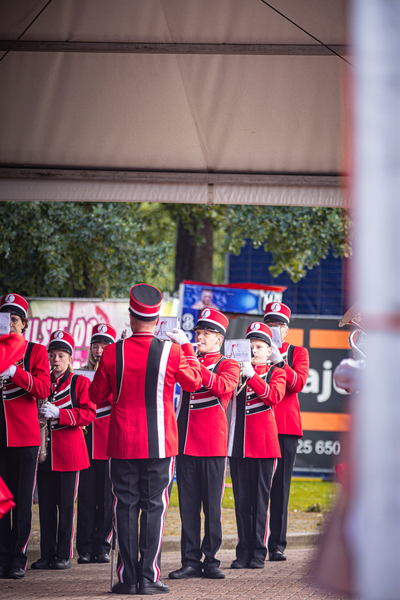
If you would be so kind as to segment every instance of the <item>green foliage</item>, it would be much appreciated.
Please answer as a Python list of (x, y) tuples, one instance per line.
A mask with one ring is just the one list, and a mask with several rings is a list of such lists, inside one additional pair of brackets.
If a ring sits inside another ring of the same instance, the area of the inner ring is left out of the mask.
[(16, 291), (27, 296), (61, 296), (68, 297), (79, 295), (117, 297), (126, 297), (130, 285), (147, 279), (151, 280), (166, 265), (173, 246), (170, 239), (154, 232), (154, 216), (137, 204), (113, 203), (6, 202), (0, 204), (0, 284), (3, 291)]
[(255, 248), (263, 245), (265, 250), (271, 252), (274, 262), (270, 269), (271, 273), (275, 277), (285, 271), (295, 283), (306, 275), (306, 270), (311, 269), (319, 263), (321, 259), (326, 258), (331, 247), (335, 257), (343, 256), (347, 257), (351, 255), (350, 239), (351, 229), (351, 223), (344, 210), (335, 208), (255, 206), (238, 206), (230, 209), (226, 227), (227, 239), (227, 249), (234, 254), (239, 254), (241, 248), (244, 244), (246, 237), (250, 237)]
[(337, 208), (265, 206), (215, 206), (210, 209), (203, 205), (177, 205), (165, 205), (165, 208), (175, 220), (182, 219), (183, 225), (195, 238), (198, 243), (203, 243), (202, 223), (206, 219), (210, 220), (215, 232), (215, 236), (220, 243), (215, 246), (219, 257), (217, 263), (219, 270), (215, 282), (222, 283), (220, 263), (227, 251), (235, 254), (239, 254), (247, 239), (251, 239), (255, 248), (262, 246), (272, 254), (273, 262), (270, 270), (274, 278), (285, 271), (295, 283), (300, 280), (311, 269), (327, 256), (331, 248), (335, 257), (351, 257), (351, 243), (352, 223), (344, 210)]

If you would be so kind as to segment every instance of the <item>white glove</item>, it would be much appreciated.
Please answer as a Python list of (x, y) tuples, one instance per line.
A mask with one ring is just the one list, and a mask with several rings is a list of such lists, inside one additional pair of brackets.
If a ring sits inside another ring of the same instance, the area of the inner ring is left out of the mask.
[(16, 371), (16, 367), (15, 365), (11, 365), (10, 367), (0, 374), (0, 376), (4, 378), (5, 379), (12, 378), (14, 375)]
[(57, 419), (59, 418), (60, 410), (58, 407), (48, 402), (45, 402), (39, 409), (40, 415), (46, 418), (47, 419)]
[(243, 365), (242, 371), (244, 376), (248, 377), (249, 379), (253, 377), (255, 375), (255, 371), (250, 362), (244, 362)]
[(171, 332), (166, 332), (166, 334), (172, 341), (173, 342), (178, 344), (182, 346), (182, 345), (190, 343), (188, 338), (184, 332), (184, 331), (178, 328), (174, 328)]
[(284, 360), (278, 348), (273, 344), (272, 343), (271, 349), (272, 347), (272, 351), (269, 357), (269, 359), (272, 363), (276, 364), (281, 362)]
[(365, 360), (355, 360), (350, 358), (348, 359), (343, 359), (336, 368), (333, 375), (335, 385), (340, 388), (350, 393), (356, 392), (360, 387), (361, 370), (365, 368)]

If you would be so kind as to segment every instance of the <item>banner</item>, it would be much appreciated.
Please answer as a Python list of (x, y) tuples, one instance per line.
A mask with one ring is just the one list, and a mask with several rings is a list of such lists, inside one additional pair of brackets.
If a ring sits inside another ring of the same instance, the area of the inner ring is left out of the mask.
[[(348, 341), (350, 328), (338, 328), (339, 317), (292, 317), (288, 336), (286, 340), (294, 345), (307, 347), (310, 357), (310, 369), (308, 378), (303, 391), (299, 394), (299, 398), (303, 431), (303, 438), (299, 439), (295, 467), (295, 472), (299, 474), (316, 473), (320, 474), (331, 473), (334, 465), (344, 461), (343, 450), (344, 440), (350, 427), (350, 418), (348, 404), (349, 395), (334, 385), (333, 372), (341, 360), (350, 356), (351, 352)], [(254, 320), (262, 320), (258, 317), (241, 316), (230, 321), (226, 338), (244, 338), (247, 327)]]
[(266, 304), (273, 301), (282, 301), (282, 294), (286, 287), (278, 286), (265, 286), (254, 284), (241, 284), (217, 285), (184, 281), (179, 288), (181, 325), (190, 341), (194, 340), (194, 328), (202, 308), (216, 308), (225, 313), (263, 315)]
[[(75, 345), (72, 366), (77, 369), (86, 365), (93, 325), (99, 323), (105, 323), (117, 328), (117, 340), (126, 329), (129, 336), (131, 334), (128, 311), (129, 299), (108, 300), (104, 301), (99, 300), (41, 299), (30, 299), (28, 312), (29, 326), (24, 335), (27, 340), (47, 346), (52, 332), (59, 329), (68, 332), (74, 337)], [(164, 301), (161, 308), (161, 315), (167, 317), (177, 313), (178, 307), (178, 300)]]

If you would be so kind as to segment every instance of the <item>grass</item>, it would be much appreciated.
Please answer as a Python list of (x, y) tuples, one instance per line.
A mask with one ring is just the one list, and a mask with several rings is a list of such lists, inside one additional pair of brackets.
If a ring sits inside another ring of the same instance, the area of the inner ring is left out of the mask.
[[(333, 482), (314, 480), (299, 480), (293, 479), (291, 485), (289, 510), (297, 512), (324, 512), (330, 509), (336, 496), (337, 488), (337, 484)], [(233, 492), (231, 487), (226, 486), (222, 506), (226, 508), (234, 509), (234, 505)], [(177, 488), (176, 482), (174, 482), (170, 500), (170, 506), (179, 507)], [(231, 480), (227, 478), (226, 482), (230, 484)]]

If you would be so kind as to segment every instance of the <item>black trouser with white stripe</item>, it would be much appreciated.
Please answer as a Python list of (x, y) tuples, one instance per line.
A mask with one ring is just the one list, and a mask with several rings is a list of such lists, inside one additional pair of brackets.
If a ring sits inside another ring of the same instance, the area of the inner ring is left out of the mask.
[(38, 486), (40, 529), (40, 536), (41, 558), (46, 558), (51, 562), (56, 558), (66, 560), (73, 557), (73, 543), (75, 502), (79, 477), (79, 471), (69, 471), (63, 472), (38, 469)]
[(267, 544), (269, 521), (269, 504), (271, 487), (277, 459), (271, 458), (230, 458), (230, 470), (235, 503), (235, 511), (239, 541), (236, 548), (236, 558), (249, 561), (253, 558), (265, 560), (267, 553)]
[(79, 555), (86, 554), (98, 556), (105, 553), (109, 554), (111, 546), (110, 542), (112, 531), (112, 495), (108, 460), (98, 460), (90, 459), (90, 468), (81, 471), (79, 483), (76, 547)]
[(26, 568), (27, 562), (26, 552), (31, 531), (33, 495), (39, 446), (25, 447), (5, 447), (5, 434), (0, 449), (0, 474), (13, 495), (16, 506), (0, 519), (0, 567), (6, 567)]
[[(226, 457), (205, 457), (178, 455), (176, 461), (176, 472), (178, 488), (180, 512), (182, 525), (181, 540), (181, 558), (183, 566), (201, 567), (201, 558), (204, 553), (204, 567), (219, 567), (220, 563), (216, 556), (222, 542), (221, 506), (225, 480)], [(202, 504), (205, 517), (204, 530), (204, 540), (200, 542), (201, 532), (201, 508)]]
[(270, 535), (268, 541), (268, 550), (272, 552), (276, 550), (284, 551), (287, 544), (286, 536), (287, 532), (288, 512), (289, 499), (291, 480), (295, 460), (298, 441), (298, 436), (282, 434), (278, 434), (279, 443), (282, 457), (278, 459), (278, 465), (274, 477), (271, 492), (270, 515)]
[[(158, 581), (160, 575), (161, 545), (166, 513), (169, 499), (168, 494), (168, 488), (173, 476), (174, 458), (158, 459), (110, 459), (110, 475), (114, 497), (114, 511), (119, 549), (117, 570), (119, 579), (123, 583), (136, 585), (143, 576), (152, 581)], [(141, 510), (140, 523), (140, 539), (138, 532), (139, 509)]]

